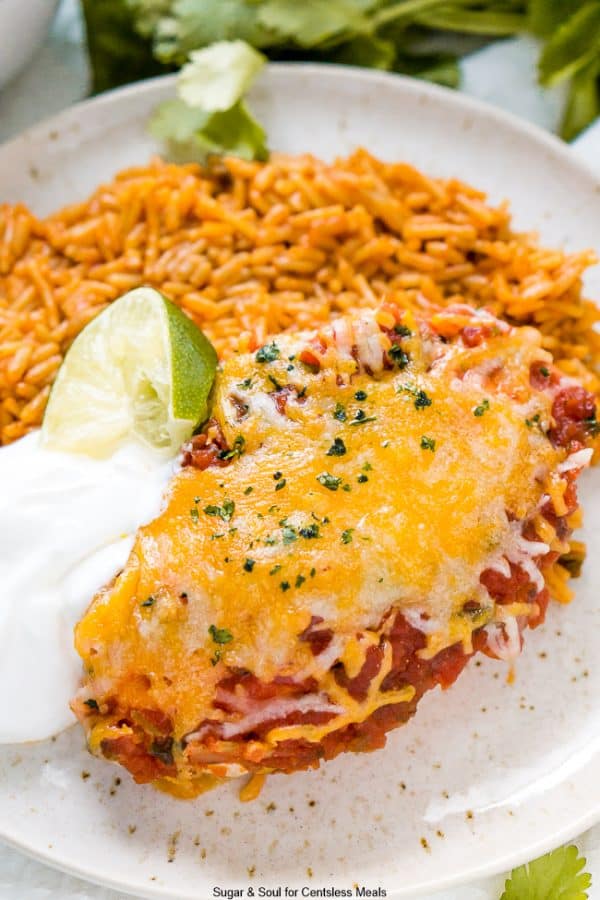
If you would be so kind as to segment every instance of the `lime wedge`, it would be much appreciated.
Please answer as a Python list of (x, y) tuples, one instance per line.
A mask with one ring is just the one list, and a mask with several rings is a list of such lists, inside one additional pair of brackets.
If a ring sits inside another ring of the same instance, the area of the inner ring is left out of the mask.
[(170, 301), (154, 289), (143, 287), (129, 292), (114, 302), (83, 329), (68, 351), (52, 388), (42, 427), (44, 442), (51, 449), (84, 453), (96, 457), (106, 457), (132, 437), (166, 454), (173, 454), (190, 435), (196, 426), (207, 418), (209, 394), (215, 377), (217, 356), (213, 346), (197, 327)]

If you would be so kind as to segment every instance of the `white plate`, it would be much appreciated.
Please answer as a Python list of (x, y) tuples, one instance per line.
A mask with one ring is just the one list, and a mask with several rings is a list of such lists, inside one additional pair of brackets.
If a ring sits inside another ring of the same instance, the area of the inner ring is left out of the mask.
[[(127, 773), (87, 756), (80, 731), (74, 728), (51, 743), (0, 749), (0, 835), (13, 844), (53, 865), (95, 881), (151, 897), (203, 898), (213, 896), (213, 886), (351, 886), (357, 883), (405, 897), (504, 870), (572, 837), (600, 819), (600, 614), (596, 600), (600, 571), (600, 504), (592, 502), (600, 490), (599, 471), (584, 478), (589, 558), (572, 607), (552, 607), (545, 627), (530, 635), (513, 685), (507, 684), (505, 666), (488, 660), (469, 668), (449, 693), (433, 692), (424, 699), (414, 720), (391, 735), (386, 750), (371, 755), (342, 757), (313, 773), (271, 778), (258, 802), (241, 806), (235, 787), (223, 788), (192, 802), (177, 801), (131, 782)], [(506, 115), (456, 94), (393, 76), (331, 67), (278, 65), (270, 67), (252, 93), (252, 107), (267, 126), (272, 147), (293, 152), (308, 150), (326, 157), (347, 153), (361, 143), (383, 158), (409, 160), (431, 174), (461, 177), (489, 191), (494, 201), (509, 197), (518, 229), (538, 229), (546, 243), (578, 249), (599, 242), (600, 184), (559, 142)], [(81, 105), (0, 148), (0, 200), (24, 200), (41, 214), (81, 197), (121, 167), (142, 162), (156, 149), (143, 129), (149, 111), (173, 90), (171, 78), (141, 84)], [(587, 281), (591, 294), (600, 297), (600, 278), (596, 270)]]

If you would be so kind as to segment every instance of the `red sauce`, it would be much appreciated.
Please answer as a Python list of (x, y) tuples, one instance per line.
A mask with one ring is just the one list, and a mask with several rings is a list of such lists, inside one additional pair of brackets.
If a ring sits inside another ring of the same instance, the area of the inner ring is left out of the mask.
[(222, 457), (230, 449), (219, 424), (213, 419), (208, 422), (203, 432), (192, 437), (182, 448), (182, 467), (191, 466), (203, 470), (215, 465), (220, 466), (227, 466), (230, 460)]
[(549, 436), (555, 445), (574, 450), (584, 446), (590, 435), (590, 420), (594, 420), (596, 407), (594, 397), (580, 385), (569, 385), (558, 392), (554, 400), (552, 408), (552, 415), (555, 420), (555, 425), (549, 430)]

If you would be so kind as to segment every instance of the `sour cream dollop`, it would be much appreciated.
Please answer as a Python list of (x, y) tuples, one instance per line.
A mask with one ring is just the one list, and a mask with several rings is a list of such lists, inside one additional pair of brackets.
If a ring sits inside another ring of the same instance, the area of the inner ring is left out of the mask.
[(48, 739), (76, 721), (68, 705), (78, 687), (82, 672), (81, 661), (74, 649), (73, 629), (97, 590), (110, 580), (126, 562), (137, 528), (158, 515), (167, 483), (177, 464), (160, 458), (149, 449), (133, 442), (122, 447), (108, 459), (98, 460), (81, 455), (47, 450), (42, 444), (40, 432), (35, 432), (0, 450), (0, 710), (0, 744)]

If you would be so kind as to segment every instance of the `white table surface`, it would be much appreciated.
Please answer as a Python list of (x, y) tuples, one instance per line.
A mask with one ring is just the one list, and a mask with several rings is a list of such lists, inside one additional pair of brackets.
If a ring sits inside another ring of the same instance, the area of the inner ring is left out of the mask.
[[(82, 28), (76, 0), (62, 0), (51, 34), (26, 71), (0, 93), (0, 142), (84, 97), (88, 90), (88, 70), (82, 42)], [(463, 91), (502, 107), (549, 130), (555, 130), (560, 119), (564, 96), (561, 90), (543, 91), (535, 82), (536, 45), (532, 40), (521, 38), (498, 43), (470, 56), (463, 63)], [(83, 881), (60, 873), (24, 856), (13, 849), (0, 844), (0, 900), (125, 900), (127, 895), (90, 885)], [(505, 877), (498, 877), (434, 895), (422, 900), (500, 900)], [(580, 837), (577, 844), (588, 859), (588, 869), (595, 877), (596, 886), (589, 891), (589, 900), (600, 900), (600, 825)], [(577, 142), (576, 152), (600, 173), (600, 122)]]

